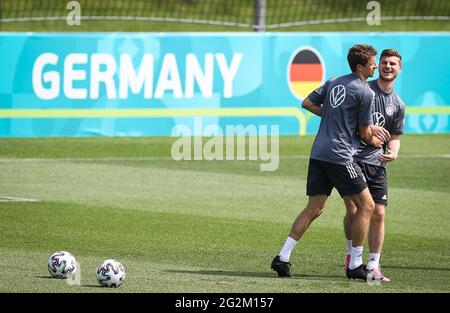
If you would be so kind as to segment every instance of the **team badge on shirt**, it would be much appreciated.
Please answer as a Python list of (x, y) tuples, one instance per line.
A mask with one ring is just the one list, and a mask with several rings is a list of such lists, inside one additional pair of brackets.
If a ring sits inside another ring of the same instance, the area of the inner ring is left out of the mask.
[(394, 105), (390, 103), (386, 105), (386, 113), (388, 116), (392, 116), (394, 114), (395, 110)]

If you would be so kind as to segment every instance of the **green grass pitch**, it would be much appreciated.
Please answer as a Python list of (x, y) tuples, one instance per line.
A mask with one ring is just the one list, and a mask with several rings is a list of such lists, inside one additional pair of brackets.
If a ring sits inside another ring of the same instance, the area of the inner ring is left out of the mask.
[[(0, 265), (0, 292), (161, 292), (165, 293), (194, 292), (290, 292), (450, 292), (450, 135), (411, 136), (404, 135), (399, 160), (389, 165), (390, 199), (386, 219), (386, 238), (381, 262), (383, 270), (393, 281), (388, 285), (371, 286), (363, 282), (348, 281), (342, 269), (345, 256), (345, 246), (342, 224), (344, 209), (342, 201), (334, 190), (323, 215), (316, 220), (296, 247), (291, 257), (294, 278), (279, 279), (270, 268), (271, 260), (279, 251), (286, 238), (293, 220), (306, 203), (305, 184), (308, 156), (313, 137), (282, 137), (280, 143), (280, 163), (277, 172), (263, 172), (259, 170), (260, 161), (173, 161), (169, 154), (174, 138), (92, 138), (52, 139), (0, 139)], [(81, 266), (80, 285), (68, 285), (65, 280), (51, 279), (46, 266), (48, 257), (57, 250), (66, 250), (74, 254)], [(113, 257), (125, 265), (127, 276), (125, 283), (118, 289), (99, 288), (95, 278), (95, 270), (102, 260)], [(5, 197), (36, 199), (37, 202), (5, 201)]]

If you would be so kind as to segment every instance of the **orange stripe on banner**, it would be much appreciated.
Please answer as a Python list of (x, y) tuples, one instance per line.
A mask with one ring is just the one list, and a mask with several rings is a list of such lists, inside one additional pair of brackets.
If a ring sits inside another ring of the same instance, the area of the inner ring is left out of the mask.
[(323, 68), (322, 64), (292, 64), (290, 68), (290, 80), (293, 81), (322, 81), (323, 77)]

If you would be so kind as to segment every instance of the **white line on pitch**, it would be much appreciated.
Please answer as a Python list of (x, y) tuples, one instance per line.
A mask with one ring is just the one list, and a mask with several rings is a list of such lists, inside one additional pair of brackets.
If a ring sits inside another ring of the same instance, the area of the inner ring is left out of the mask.
[(0, 202), (36, 202), (40, 201), (36, 199), (26, 198), (13, 197), (5, 196), (0, 196)]
[(171, 157), (107, 157), (89, 158), (85, 158), (81, 157), (79, 158), (0, 158), (0, 162), (62, 162), (66, 161), (70, 162), (75, 161), (146, 161), (172, 159)]
[[(81, 158), (0, 158), (0, 162), (5, 162), (3, 163), (12, 162), (69, 162), (78, 161), (82, 162), (113, 161), (144, 161), (167, 160), (172, 160), (172, 157), (109, 157), (87, 158), (79, 157)], [(400, 154), (399, 159), (431, 158), (450, 158), (450, 154), (426, 154), (404, 155)], [(287, 155), (285, 156), (280, 156), (280, 159), (308, 159), (310, 155)]]

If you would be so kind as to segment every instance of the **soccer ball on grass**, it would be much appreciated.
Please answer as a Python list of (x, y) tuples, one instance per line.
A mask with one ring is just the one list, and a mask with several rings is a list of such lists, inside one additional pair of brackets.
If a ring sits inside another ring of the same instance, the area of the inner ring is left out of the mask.
[(98, 282), (100, 286), (105, 287), (119, 287), (124, 281), (126, 276), (125, 273), (125, 269), (121, 263), (116, 260), (112, 259), (107, 259), (100, 264), (97, 269), (96, 273), (96, 277)]
[(78, 267), (75, 257), (71, 253), (64, 251), (57, 251), (50, 256), (48, 260), (48, 270), (52, 277), (61, 279), (70, 277), (77, 271)]

